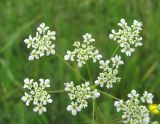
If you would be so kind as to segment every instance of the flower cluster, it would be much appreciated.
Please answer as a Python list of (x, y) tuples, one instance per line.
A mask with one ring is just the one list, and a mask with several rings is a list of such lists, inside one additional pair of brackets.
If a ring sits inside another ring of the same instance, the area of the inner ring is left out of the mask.
[(136, 51), (135, 50), (135, 47), (142, 46), (141, 40), (142, 42), (142, 37), (139, 36), (140, 32), (142, 29), (142, 23), (136, 20), (134, 20), (132, 25), (130, 26), (128, 26), (128, 25), (124, 19), (122, 19), (121, 19), (119, 24), (118, 22), (118, 26), (119, 26), (122, 28), (117, 31), (119, 32), (117, 32), (113, 29), (112, 28), (112, 32), (109, 36), (109, 38), (114, 40), (115, 41), (120, 44), (121, 50), (121, 52), (126, 54), (127, 56), (131, 56), (132, 52)]
[(132, 90), (128, 95), (129, 100), (125, 101), (121, 100), (117, 101), (115, 101), (114, 105), (117, 109), (118, 112), (122, 111), (123, 112), (122, 119), (123, 123), (129, 124), (127, 123), (134, 124), (148, 124), (150, 122), (149, 111), (145, 105), (140, 105), (145, 102), (146, 103), (150, 103), (148, 104), (152, 103), (153, 96), (152, 94), (147, 92), (146, 90), (143, 95), (143, 97), (142, 95), (139, 99), (139, 94), (134, 90)]
[[(111, 60), (107, 60), (105, 61), (101, 60), (100, 63), (100, 67), (99, 67), (102, 71), (97, 78), (97, 80), (95, 82), (96, 85), (100, 85), (100, 87), (103, 87), (104, 85), (105, 84), (108, 89), (113, 87), (113, 83), (120, 82), (121, 78), (119, 77), (117, 77), (118, 71), (119, 66), (123, 64), (123, 61), (121, 60), (121, 56), (115, 55), (115, 57), (112, 57)], [(111, 67), (110, 65), (111, 63)]]
[(69, 106), (68, 104), (67, 111), (72, 111), (70, 112), (74, 115), (78, 114), (76, 113), (82, 111), (80, 110), (87, 107), (88, 105), (87, 99), (93, 98), (94, 99), (100, 96), (100, 93), (96, 90), (98, 89), (92, 90), (91, 89), (89, 86), (90, 85), (89, 82), (82, 83), (81, 85), (74, 86), (74, 83), (72, 82), (68, 83), (65, 83), (65, 90), (69, 92), (68, 95), (71, 101), (71, 103)]
[(96, 40), (92, 38), (91, 34), (85, 33), (87, 34), (83, 35), (84, 41), (83, 39), (83, 43), (78, 42), (80, 41), (75, 41), (73, 45), (75, 47), (74, 51), (67, 51), (67, 53), (64, 57), (65, 60), (75, 61), (75, 59), (78, 63), (78, 66), (81, 67), (84, 65), (89, 58), (93, 59), (94, 64), (96, 61), (101, 59), (102, 57), (102, 55), (100, 55), (98, 50), (95, 50), (95, 47), (92, 45), (90, 44)]
[(28, 91), (29, 92), (25, 92), (23, 97), (21, 98), (23, 102), (25, 102), (27, 107), (28, 106), (29, 106), (32, 101), (34, 106), (33, 111), (35, 112), (39, 112), (39, 115), (43, 114), (42, 113), (47, 111), (46, 107), (44, 106), (48, 104), (46, 103), (52, 103), (52, 100), (50, 94), (49, 95), (45, 89), (46, 88), (50, 87), (50, 81), (49, 79), (43, 80), (45, 79), (39, 79), (40, 84), (39, 82), (39, 84), (32, 79), (30, 79), (26, 78), (24, 81), (24, 89), (27, 89)]
[(48, 26), (45, 26), (45, 23), (42, 23), (42, 25), (41, 23), (37, 29), (36, 36), (34, 37), (33, 38), (30, 34), (29, 38), (24, 40), (25, 44), (27, 44), (27, 48), (32, 48), (32, 50), (28, 59), (31, 60), (38, 59), (43, 56), (45, 55), (48, 56), (51, 54), (55, 54), (55, 49), (54, 51), (55, 45), (54, 46), (53, 42), (56, 38), (55, 36), (56, 32), (54, 31), (50, 31)]

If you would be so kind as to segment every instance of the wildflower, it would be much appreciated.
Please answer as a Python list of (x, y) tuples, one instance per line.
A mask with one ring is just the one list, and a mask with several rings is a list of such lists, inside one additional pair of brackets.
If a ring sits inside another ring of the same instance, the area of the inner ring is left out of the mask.
[(119, 44), (121, 48), (121, 52), (126, 54), (127, 56), (131, 56), (131, 54), (135, 51), (135, 47), (143, 46), (142, 45), (141, 40), (142, 42), (142, 37), (139, 36), (140, 32), (142, 29), (142, 23), (136, 20), (134, 20), (132, 25), (130, 26), (128, 26), (128, 25), (124, 19), (122, 19), (121, 19), (119, 24), (118, 22), (118, 26), (122, 29), (117, 30), (119, 31), (117, 33), (113, 28), (111, 32), (112, 32), (109, 36), (109, 38), (114, 40), (115, 41)]
[(100, 55), (98, 50), (96, 50), (94, 46), (93, 47), (92, 42), (95, 42), (95, 39), (92, 38), (91, 34), (87, 33), (84, 35), (83, 36), (83, 41), (81, 44), (79, 41), (75, 41), (73, 45), (76, 48), (72, 51), (67, 51), (67, 53), (64, 57), (64, 58), (67, 62), (68, 60), (73, 61), (77, 61), (78, 63), (78, 67), (82, 67), (85, 63), (86, 65), (86, 61), (89, 59), (92, 59), (94, 63), (98, 60), (100, 60), (102, 57), (102, 55)]
[(159, 114), (158, 105), (156, 104), (150, 104), (149, 107), (150, 113), (155, 114)]
[(47, 111), (47, 110), (45, 106), (46, 105), (49, 103), (52, 103), (52, 100), (50, 94), (49, 95), (45, 89), (46, 88), (50, 87), (50, 81), (49, 79), (43, 80), (45, 79), (39, 79), (40, 84), (39, 82), (39, 84), (32, 79), (26, 78), (24, 81), (24, 89), (27, 89), (27, 92), (25, 92), (23, 98), (22, 96), (21, 100), (26, 103), (26, 106), (29, 106), (31, 102), (32, 102), (35, 107), (33, 109), (34, 112), (39, 112), (39, 115), (43, 114), (42, 113)]
[(99, 67), (102, 71), (97, 78), (97, 80), (95, 82), (96, 85), (100, 85), (100, 87), (103, 87), (105, 84), (108, 89), (113, 87), (113, 83), (120, 82), (121, 78), (116, 76), (118, 75), (118, 70), (119, 66), (123, 64), (123, 61), (121, 60), (121, 56), (115, 55), (115, 57), (112, 57), (111, 60), (107, 60), (105, 61), (101, 60), (100, 62), (100, 66)]
[(29, 38), (24, 40), (24, 41), (27, 46), (27, 48), (32, 48), (32, 50), (28, 59), (30, 60), (39, 59), (41, 57), (47, 55), (45, 56), (49, 56), (51, 54), (55, 54), (55, 49), (54, 51), (55, 45), (54, 46), (53, 41), (57, 38), (55, 37), (56, 33), (55, 31), (50, 31), (48, 26), (45, 25), (45, 23), (43, 23), (39, 25), (37, 29), (36, 36), (34, 37), (33, 38), (30, 34)]
[(96, 90), (98, 89), (92, 90), (91, 90), (89, 82), (82, 83), (81, 85), (74, 86), (74, 83), (72, 81), (69, 83), (65, 83), (65, 90), (69, 92), (68, 95), (71, 101), (71, 103), (69, 106), (68, 104), (67, 111), (71, 111), (72, 115), (76, 115), (78, 111), (79, 113), (82, 109), (87, 107), (88, 105), (88, 104), (87, 100), (91, 98), (94, 99), (99, 97), (100, 95), (100, 93)]
[[(123, 112), (122, 119), (123, 123), (128, 124), (126, 123), (135, 124), (149, 124), (150, 120), (149, 113), (149, 111), (145, 105), (142, 104), (145, 102), (147, 103), (151, 103), (152, 100), (150, 98), (149, 102), (145, 100), (144, 102), (144, 94), (143, 96), (141, 96), (135, 91), (137, 90), (132, 90), (131, 93), (128, 94), (128, 98), (130, 98), (126, 101), (120, 100), (119, 101), (115, 101), (114, 105), (117, 109), (117, 113), (118, 112), (122, 111)], [(146, 96), (146, 92), (148, 94), (151, 94), (145, 91), (144, 93)]]
[(113, 64), (113, 68), (114, 67), (118, 68), (120, 64), (121, 65), (124, 64), (122, 60), (121, 61), (121, 56), (116, 55), (116, 56), (111, 58)]
[(142, 102), (146, 102), (145, 101), (150, 104), (154, 101), (151, 100), (153, 99), (153, 95), (152, 94), (147, 92), (148, 91), (145, 91), (142, 98), (141, 97)]
[(71, 101), (71, 105), (69, 105), (68, 104), (67, 111), (71, 111), (72, 115), (76, 116), (75, 115), (77, 114), (77, 112), (81, 111), (81, 107), (78, 107), (77, 102), (76, 103), (72, 102)]

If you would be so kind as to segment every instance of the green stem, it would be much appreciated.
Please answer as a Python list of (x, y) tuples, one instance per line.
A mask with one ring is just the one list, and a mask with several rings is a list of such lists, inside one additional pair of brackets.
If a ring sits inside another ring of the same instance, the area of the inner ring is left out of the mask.
[(103, 122), (106, 122), (105, 118), (99, 107), (97, 105), (97, 109), (100, 115), (103, 120)]
[(86, 81), (84, 77), (78, 73), (75, 69), (64, 60), (63, 57), (59, 56), (61, 55), (56, 52), (57, 57), (61, 60), (74, 72), (78, 74), (83, 81)]
[(95, 115), (95, 99), (93, 99), (93, 108), (92, 113), (93, 111), (92, 116), (92, 124), (94, 124), (94, 120), (95, 116), (94, 113)]
[(116, 97), (108, 93), (106, 93), (100, 90), (98, 90), (99, 92), (107, 96), (116, 100), (121, 100)]
[(121, 116), (120, 118), (117, 118), (107, 123), (108, 124), (112, 124), (116, 122), (118, 122), (122, 120)]
[(115, 55), (118, 50), (120, 46), (118, 45), (112, 54), (111, 57), (115, 56)]
[(93, 84), (93, 82), (92, 78), (88, 64), (86, 64), (87, 69), (89, 77), (91, 83)]
[(61, 90), (57, 90), (55, 91), (47, 91), (50, 93), (58, 93), (67, 92), (69, 91)]

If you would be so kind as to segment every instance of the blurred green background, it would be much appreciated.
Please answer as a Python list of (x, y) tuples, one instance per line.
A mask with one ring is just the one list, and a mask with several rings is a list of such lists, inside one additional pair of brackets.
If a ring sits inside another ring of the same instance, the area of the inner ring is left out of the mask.
[[(57, 31), (56, 49), (63, 57), (67, 49), (73, 49), (72, 45), (75, 40), (81, 40), (83, 34), (87, 32), (91, 33), (96, 40), (95, 46), (106, 59), (109, 59), (117, 45), (117, 44), (109, 39), (108, 36), (112, 28), (117, 28), (117, 24), (121, 18), (125, 18), (130, 25), (135, 18), (143, 23), (143, 29), (142, 33), (143, 39), (143, 46), (137, 49), (135, 53), (130, 57), (122, 56), (125, 63), (122, 67), (120, 73), (122, 80), (120, 84), (115, 84), (113, 89), (109, 90), (103, 89), (106, 91), (114, 95), (119, 98), (126, 99), (127, 94), (133, 89), (135, 89), (140, 93), (146, 90), (154, 94), (155, 98), (154, 99), (155, 103), (160, 103), (160, 38), (159, 40), (160, 32), (160, 0), (0, 0), (0, 95), (0, 124), (90, 124), (92, 117), (92, 101), (89, 101), (89, 107), (81, 112), (74, 118), (70, 113), (66, 111), (66, 107), (69, 103), (69, 99), (67, 98), (67, 94), (62, 93), (58, 94), (51, 94), (54, 101), (52, 105), (47, 106), (48, 112), (40, 116), (36, 113), (32, 112), (32, 107), (26, 107), (24, 103), (22, 103), (20, 99), (23, 94), (23, 81), (25, 77), (33, 78), (36, 80), (40, 78), (48, 78), (51, 80), (52, 90), (59, 90), (64, 88), (63, 82), (74, 80), (77, 85), (81, 83), (80, 77), (73, 72), (62, 62), (55, 56), (44, 57), (37, 61), (33, 61), (31, 62), (27, 60), (30, 50), (27, 49), (23, 41), (26, 38), (31, 34), (35, 34), (36, 27), (42, 22), (45, 22), (53, 30)], [(101, 94), (101, 98), (96, 100), (96, 124), (106, 124), (111, 120), (118, 118), (122, 115), (116, 112), (116, 110), (113, 106), (114, 100)], [(94, 80), (99, 73), (98, 65), (93, 65), (89, 63), (93, 78)], [(85, 66), (79, 72), (88, 80), (88, 77)], [(152, 120), (156, 120), (160, 121), (160, 115), (152, 115)], [(78, 69), (75, 63), (71, 63), (75, 69)]]

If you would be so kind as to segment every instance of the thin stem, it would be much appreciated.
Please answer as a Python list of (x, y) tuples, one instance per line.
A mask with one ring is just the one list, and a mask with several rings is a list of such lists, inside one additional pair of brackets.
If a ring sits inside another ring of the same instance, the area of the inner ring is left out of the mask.
[(100, 115), (104, 122), (106, 122), (105, 118), (99, 107), (97, 105), (97, 110), (98, 110)]
[(55, 91), (47, 91), (50, 93), (59, 93), (66, 92), (68, 91), (62, 90), (57, 90)]
[(108, 124), (112, 124), (116, 122), (118, 122), (122, 120), (121, 116), (120, 118), (117, 118), (107, 123)]
[(90, 71), (88, 64), (86, 64), (87, 69), (89, 77), (91, 83), (93, 83), (92, 77)]
[(98, 90), (99, 92), (107, 96), (116, 100), (121, 100), (116, 97), (108, 93), (106, 93), (100, 90)]
[(93, 108), (92, 113), (93, 111), (92, 116), (92, 124), (94, 124), (94, 120), (95, 116), (94, 113), (95, 115), (95, 99), (93, 99)]
[(86, 81), (84, 77), (78, 73), (75, 69), (64, 60), (62, 56), (61, 58), (61, 55), (56, 52), (57, 57), (61, 60), (73, 71), (78, 74), (83, 81)]
[(118, 50), (120, 46), (118, 45), (114, 51), (111, 56), (112, 57), (115, 55)]

